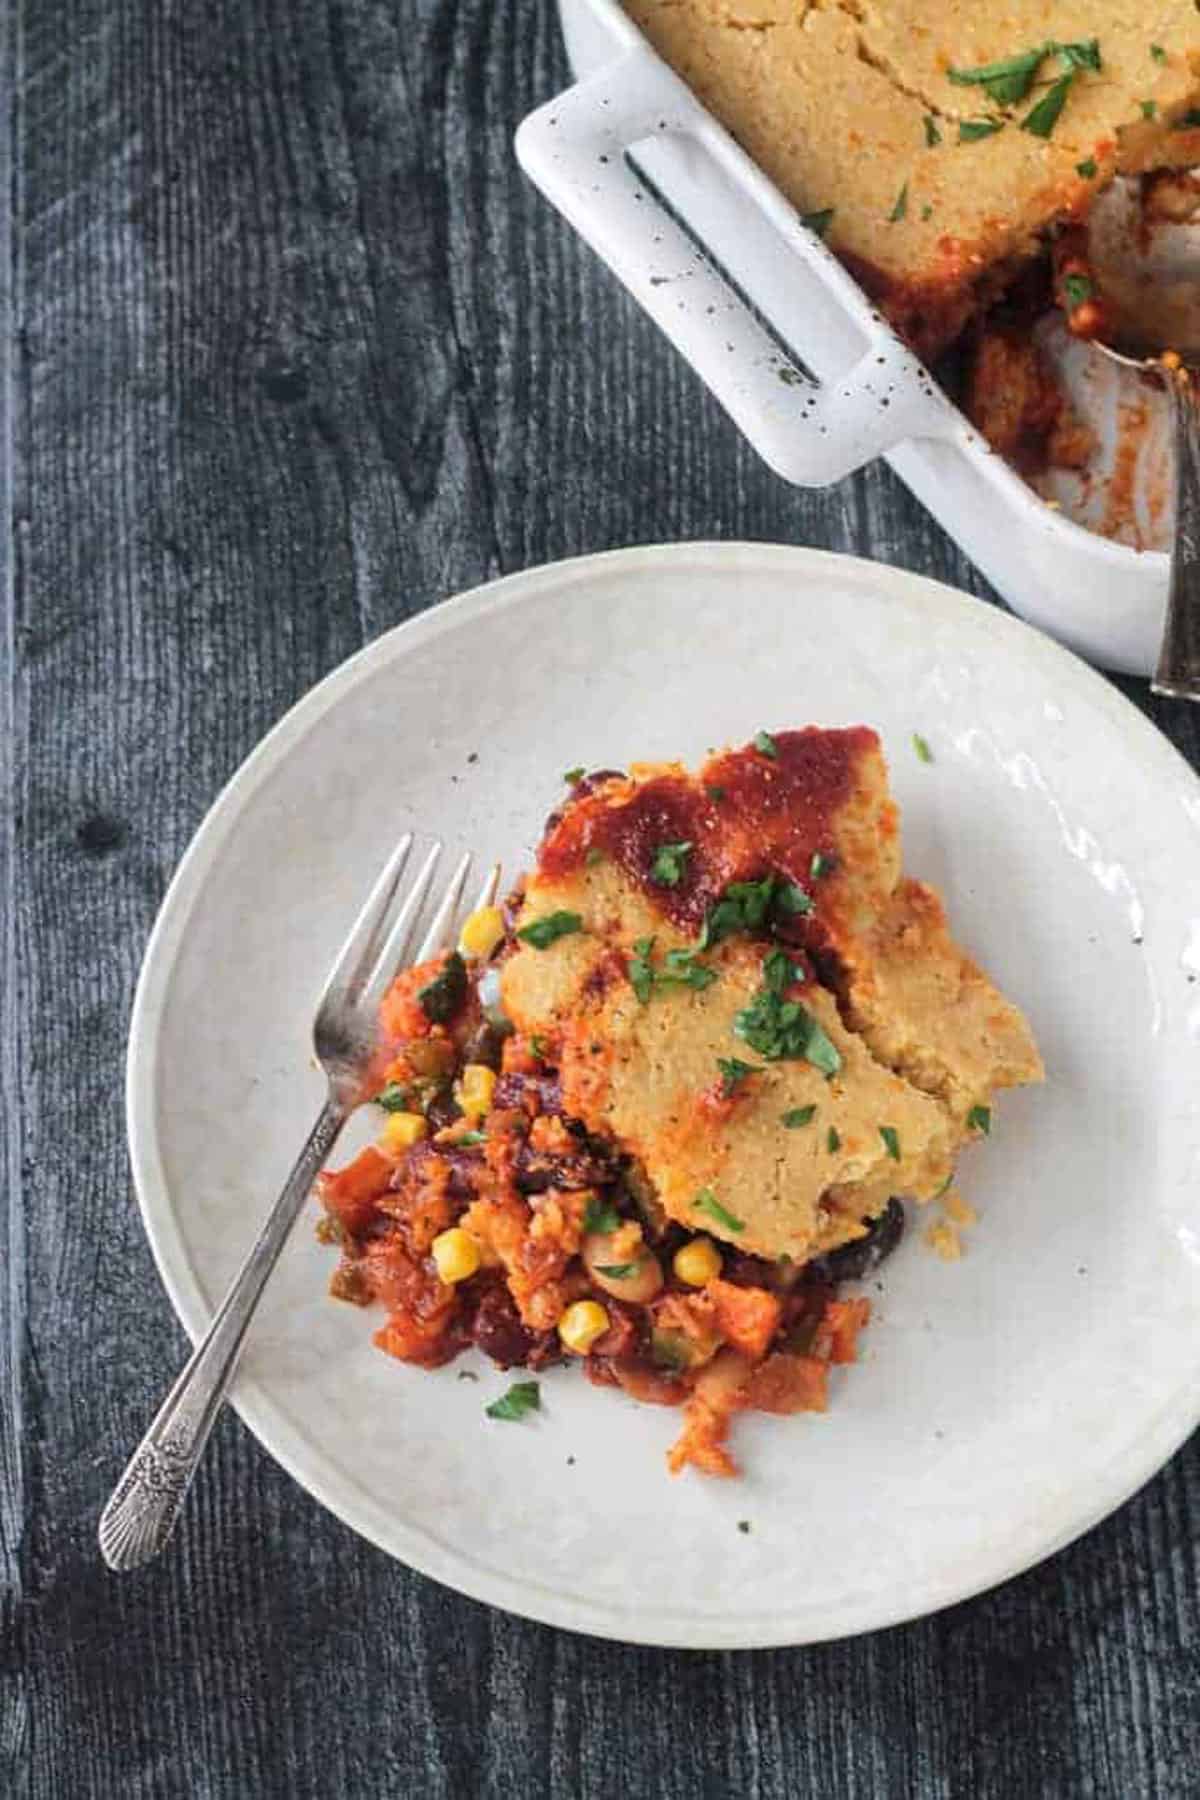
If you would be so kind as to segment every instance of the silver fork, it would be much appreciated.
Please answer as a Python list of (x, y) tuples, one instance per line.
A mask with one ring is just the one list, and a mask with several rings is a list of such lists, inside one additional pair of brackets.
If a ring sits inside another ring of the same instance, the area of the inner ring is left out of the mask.
[[(290, 1231), (349, 1116), (366, 1097), (365, 1081), (375, 1045), (378, 1006), (389, 981), (406, 957), (422, 915), (441, 851), (441, 843), (433, 845), (409, 889), (401, 886), (413, 843), (411, 833), (402, 839), (383, 870), (333, 966), (319, 1000), (314, 1025), (314, 1048), (329, 1082), (324, 1105), (268, 1218), (202, 1340), (196, 1347), (135, 1452), (101, 1515), (98, 1533), (103, 1560), (116, 1572), (138, 1567), (157, 1556), (169, 1538), (232, 1378), (249, 1324)], [(472, 856), (465, 854), (456, 867), (414, 960), (420, 963), (451, 944)], [(492, 903), (501, 873), (496, 866), (485, 880), (476, 906)]]

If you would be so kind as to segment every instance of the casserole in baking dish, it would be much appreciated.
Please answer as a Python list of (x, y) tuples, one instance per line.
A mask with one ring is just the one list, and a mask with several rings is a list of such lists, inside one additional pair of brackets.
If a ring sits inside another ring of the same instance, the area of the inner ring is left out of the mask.
[[(1044, 501), (989, 446), (801, 216), (612, 0), (563, 0), (562, 15), (571, 57), (583, 80), (523, 122), (516, 143), (523, 166), (680, 348), (761, 454), (785, 479), (819, 486), (882, 454), (1021, 614), (1105, 666), (1145, 674), (1153, 666), (1165, 610), (1167, 558), (1098, 536)], [(1147, 93), (1170, 73), (1177, 85), (1160, 97), (1166, 123), (1187, 119), (1189, 73), (1159, 62), (1146, 45)], [(1060, 62), (1038, 65), (1028, 104), (1052, 90)], [(1145, 149), (1156, 120), (1129, 120), (1130, 142)], [(1098, 138), (1074, 160), (1115, 160)], [(1002, 129), (1030, 138), (1016, 116)], [(1072, 80), (1068, 105), (1087, 98)], [(901, 170), (891, 210), (898, 210), (904, 183)], [(903, 209), (906, 217), (915, 192), (911, 175)], [(964, 152), (987, 150), (988, 143), (966, 143)]]

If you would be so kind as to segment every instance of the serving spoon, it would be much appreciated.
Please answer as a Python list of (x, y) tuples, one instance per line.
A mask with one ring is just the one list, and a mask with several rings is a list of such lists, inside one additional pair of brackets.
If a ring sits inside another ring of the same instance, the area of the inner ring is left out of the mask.
[[(1092, 343), (1109, 360), (1154, 379), (1165, 391), (1170, 403), (1175, 463), (1175, 521), (1164, 632), (1151, 688), (1156, 693), (1200, 702), (1200, 185), (1195, 188), (1195, 216), (1182, 204), (1179, 217), (1147, 218), (1144, 185), (1135, 178), (1117, 177), (1097, 199), (1087, 221), (1087, 258), (1102, 296), (1103, 326)], [(1188, 176), (1180, 176), (1180, 197), (1185, 201)]]

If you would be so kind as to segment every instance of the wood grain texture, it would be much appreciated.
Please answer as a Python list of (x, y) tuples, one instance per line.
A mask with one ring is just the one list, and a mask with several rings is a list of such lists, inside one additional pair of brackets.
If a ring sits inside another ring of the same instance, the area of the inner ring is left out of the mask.
[[(819, 544), (907, 565), (985, 594), (983, 581), (883, 468), (816, 495), (786, 489), (759, 464), (677, 358), (522, 180), (509, 149), (515, 122), (568, 78), (551, 0), (15, 0), (0, 22), (6, 90), (0, 292), (15, 334), (0, 376), (9, 451), (0, 461), (5, 528), (0, 545), (0, 1097), (4, 1123), (0, 1449), (0, 1792), (20, 1796), (466, 1796), (970, 1796), (1182, 1796), (1200, 1793), (1200, 1455), (1193, 1441), (1143, 1493), (1078, 1545), (1006, 1588), (915, 1625), (838, 1646), (737, 1656), (666, 1654), (594, 1643), (491, 1613), (393, 1565), (322, 1512), (226, 1417), (170, 1555), (142, 1576), (109, 1577), (94, 1549), (97, 1513), (184, 1347), (137, 1223), (122, 1138), (122, 1053), (135, 974), (164, 884), (217, 789), (282, 710), (365, 639), (463, 585), (544, 559), (646, 540), (719, 535)], [(1122, 684), (1191, 757), (1200, 760), (1197, 715)]]

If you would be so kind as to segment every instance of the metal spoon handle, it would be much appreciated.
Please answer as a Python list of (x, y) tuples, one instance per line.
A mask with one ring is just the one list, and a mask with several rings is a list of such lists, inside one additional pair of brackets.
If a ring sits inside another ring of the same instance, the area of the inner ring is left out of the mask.
[(1167, 375), (1166, 384), (1173, 412), (1176, 465), (1176, 519), (1165, 629), (1152, 687), (1154, 693), (1200, 701), (1200, 409), (1191, 383)]
[(179, 1376), (130, 1461), (102, 1515), (99, 1527), (100, 1548), (109, 1567), (120, 1572), (134, 1568), (155, 1557), (168, 1540), (235, 1370), (241, 1346), (261, 1294), (292, 1227), (348, 1114), (344, 1103), (331, 1097), (325, 1104), (281, 1194), (206, 1333)]

